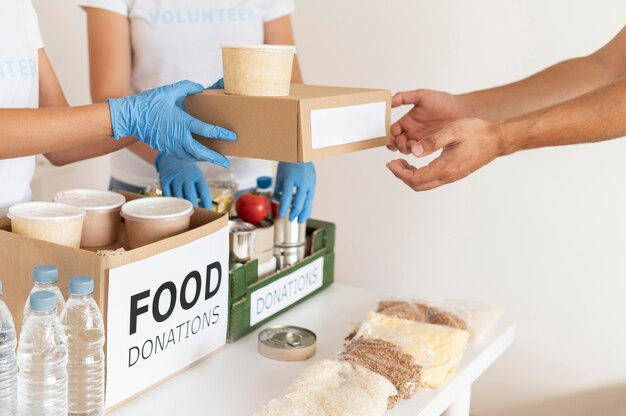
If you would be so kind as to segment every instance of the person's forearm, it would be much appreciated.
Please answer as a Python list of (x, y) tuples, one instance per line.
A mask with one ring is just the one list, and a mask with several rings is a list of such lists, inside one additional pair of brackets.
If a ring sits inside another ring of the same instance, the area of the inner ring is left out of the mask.
[(593, 54), (586, 57), (571, 59), (557, 64), (546, 69), (523, 80), (502, 86), (461, 95), (459, 96), (466, 110), (467, 115), (489, 120), (497, 120), (515, 117), (571, 99), (606, 85), (618, 79), (616, 73)]
[(499, 132), (502, 145), (502, 154), (508, 154), (521, 150), (542, 147), (602, 141), (619, 137), (626, 135), (626, 77), (609, 85), (581, 96), (545, 109), (540, 110), (526, 115), (496, 123)]
[[(117, 141), (109, 139), (111, 137), (104, 137), (90, 141), (87, 145), (80, 145), (76, 147), (62, 149), (43, 153), (53, 165), (60, 166), (112, 152), (130, 144), (136, 141), (136, 139), (130, 138), (124, 138)], [(39, 53), (39, 108), (68, 108), (68, 103), (64, 95), (60, 84), (44, 50), (40, 48)]]
[(78, 107), (31, 109), (0, 109), (0, 144), (0, 159), (28, 156), (41, 153), (47, 153), (94, 143), (94, 140), (101, 140), (107, 138), (112, 142), (112, 129), (108, 104), (104, 103)]

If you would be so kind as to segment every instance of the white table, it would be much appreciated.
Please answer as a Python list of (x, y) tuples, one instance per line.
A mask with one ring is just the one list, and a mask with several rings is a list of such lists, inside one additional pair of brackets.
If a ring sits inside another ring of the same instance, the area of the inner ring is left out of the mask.
[[(315, 361), (332, 357), (341, 350), (345, 337), (353, 328), (350, 323), (364, 319), (367, 312), (375, 307), (378, 297), (375, 292), (349, 286), (336, 284), (272, 321), (270, 325), (289, 324), (307, 327), (318, 335), (318, 350), (316, 356), (305, 362), (278, 362), (263, 357), (257, 353), (257, 331), (232, 344), (228, 344), (223, 351), (110, 413), (111, 416), (162, 415), (194, 415), (248, 416), (278, 394), (307, 367)], [(515, 324), (502, 319), (490, 338), (477, 345), (469, 345), (458, 370), (445, 388), (438, 390), (420, 390), (411, 400), (403, 401), (386, 414), (390, 416), (469, 416), (471, 384), (504, 352), (514, 339)]]

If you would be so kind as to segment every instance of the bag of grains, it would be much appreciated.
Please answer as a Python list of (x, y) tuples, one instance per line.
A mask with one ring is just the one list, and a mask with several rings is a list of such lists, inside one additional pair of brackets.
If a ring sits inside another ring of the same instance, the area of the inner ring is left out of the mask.
[(359, 337), (352, 340), (337, 357), (339, 360), (351, 362), (362, 366), (384, 377), (392, 383), (397, 390), (398, 394), (388, 398), (388, 408), (392, 408), (398, 403), (400, 399), (409, 399), (414, 395), (419, 385), (421, 373), (421, 367), (415, 363), (415, 361), (411, 355), (403, 351), (396, 345), (380, 339), (371, 339), (363, 337)]
[(393, 384), (384, 377), (360, 365), (345, 361), (331, 360), (322, 360), (309, 367), (277, 398), (272, 400), (259, 411), (254, 416), (381, 416), (386, 412), (389, 397), (397, 395), (397, 391)]
[(355, 339), (362, 337), (383, 340), (396, 345), (414, 358), (416, 364), (422, 367), (420, 382), (420, 386), (432, 388), (439, 388), (446, 384), (449, 378), (457, 368), (465, 350), (470, 335), (468, 331), (446, 326), (398, 318), (374, 312), (370, 312), (356, 334)]
[(489, 336), (502, 313), (499, 309), (477, 302), (462, 300), (428, 299), (426, 300), (383, 300), (378, 302), (377, 312), (390, 316), (421, 322), (448, 326), (453, 328), (464, 329), (470, 332), (472, 342), (479, 342)]

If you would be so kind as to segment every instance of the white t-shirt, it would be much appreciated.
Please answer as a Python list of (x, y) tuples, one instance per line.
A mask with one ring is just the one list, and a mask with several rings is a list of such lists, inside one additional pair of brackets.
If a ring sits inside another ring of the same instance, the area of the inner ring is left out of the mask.
[[(38, 25), (38, 20), (30, 0), (9, 0), (0, 2), (0, 108), (37, 108), (39, 104), (39, 84), (38, 51), (43, 45)], [(31, 199), (30, 183), (35, 169), (35, 156), (29, 156), (20, 158), (0, 160), (0, 214), (4, 214), (10, 205)]]
[[(80, 6), (105, 9), (128, 17), (130, 21), (132, 50), (133, 54), (131, 86), (136, 93), (184, 79), (188, 79), (209, 86), (223, 76), (220, 43), (227, 42), (264, 43), (264, 23), (292, 13), (296, 8), (292, 0), (77, 0)], [(123, 148), (112, 156), (112, 176), (120, 181), (142, 187), (148, 186), (158, 181), (156, 169), (128, 150)], [(258, 176), (273, 176), (275, 162), (250, 159), (230, 158), (233, 172), (240, 189), (254, 188)], [(216, 167), (201, 162), (200, 167), (207, 173)]]

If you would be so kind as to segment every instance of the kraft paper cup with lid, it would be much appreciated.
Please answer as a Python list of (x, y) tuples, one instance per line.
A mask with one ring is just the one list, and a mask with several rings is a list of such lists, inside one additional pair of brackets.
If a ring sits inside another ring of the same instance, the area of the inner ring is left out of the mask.
[(86, 212), (83, 208), (72, 205), (53, 202), (28, 202), (14, 205), (9, 208), (8, 216), (11, 220), (12, 232), (26, 237), (55, 243), (79, 249), (83, 225)]
[(127, 202), (121, 207), (121, 216), (125, 219), (129, 248), (133, 249), (188, 231), (190, 227), (191, 216), (194, 212), (192, 204), (184, 199), (169, 197), (154, 197), (152, 198), (142, 198)]
[(241, 44), (233, 43), (223, 43), (221, 47), (222, 53), (225, 93), (232, 95), (259, 96), (289, 96), (294, 56), (296, 52), (295, 46), (291, 45)]
[(118, 240), (121, 221), (120, 213), (121, 207), (126, 201), (124, 196), (116, 192), (81, 189), (70, 190), (62, 191), (56, 194), (53, 201), (82, 207), (87, 211), (87, 215), (83, 227), (81, 246), (86, 247), (100, 247), (112, 245)]

